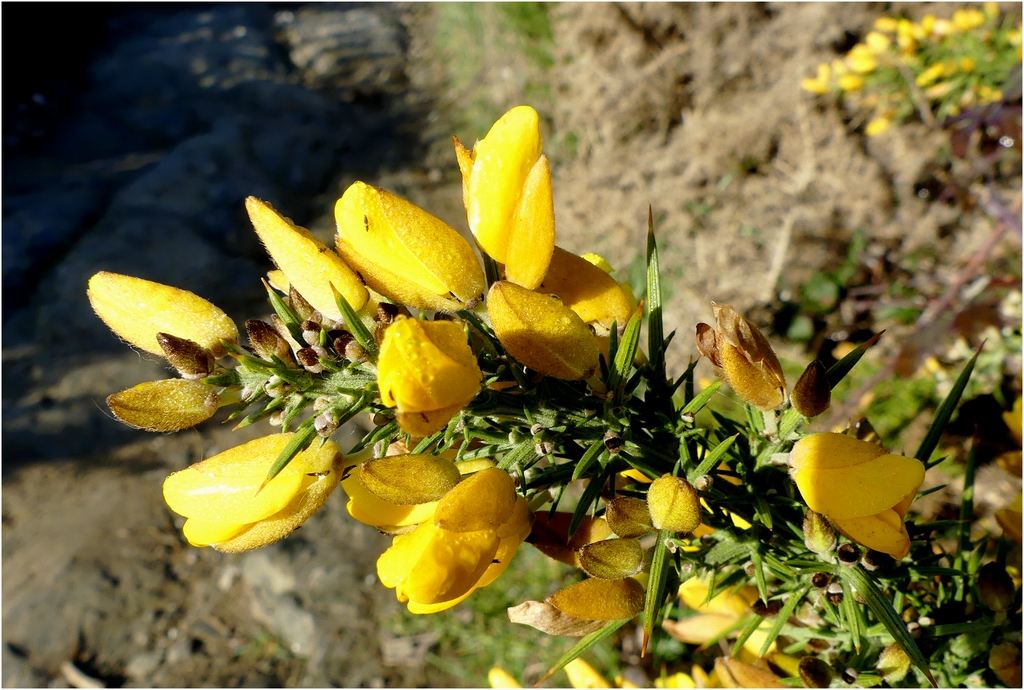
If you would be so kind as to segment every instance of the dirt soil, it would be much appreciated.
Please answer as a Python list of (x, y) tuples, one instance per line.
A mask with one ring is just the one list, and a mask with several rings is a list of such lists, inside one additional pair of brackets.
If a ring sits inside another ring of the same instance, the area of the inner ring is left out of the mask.
[[(711, 299), (755, 314), (817, 271), (838, 266), (856, 229), (866, 232), (869, 255), (895, 260), (925, 245), (941, 257), (921, 280), (939, 294), (990, 234), (992, 225), (976, 214), (963, 222), (954, 208), (917, 197), (914, 185), (943, 140), (920, 122), (870, 140), (837, 105), (801, 93), (799, 82), (865, 32), (881, 14), (949, 16), (956, 6), (905, 4), (624, 4), (551, 5), (554, 65), (541, 71), (520, 54), (484, 49), (475, 79), (451, 84), (450, 56), (438, 47), (439, 7), (297, 5), (227, 18), (216, 49), (235, 50), (203, 70), (191, 54), (182, 64), (185, 81), (233, 75), (196, 96), (234, 88), (241, 78), (282, 89), (253, 99), (234, 150), (197, 160), (233, 123), (200, 109), (180, 114), (174, 97), (144, 101), (160, 137), (133, 144), (150, 119), (115, 132), (127, 141), (120, 151), (61, 156), (58, 145), (83, 133), (120, 105), (94, 96), (124, 46), (160, 47), (167, 71), (171, 46), (199, 44), (202, 27), (245, 6), (198, 6), (155, 17), (128, 12), (108, 17), (119, 27), (94, 54), (79, 88), (45, 122), (33, 146), (15, 142), (5, 110), (4, 215), (5, 293), (9, 256), (46, 254), (23, 270), (18, 299), (5, 297), (3, 347), (3, 686), (84, 687), (82, 674), (110, 686), (402, 686), (463, 684), (424, 662), (422, 644), (392, 639), (382, 623), (397, 610), (393, 595), (376, 581), (374, 563), (389, 539), (347, 517), (341, 492), (291, 538), (255, 553), (234, 556), (188, 546), (160, 494), (165, 475), (265, 432), (262, 428), (233, 433), (215, 419), (191, 431), (166, 436), (128, 430), (106, 415), (103, 398), (115, 391), (166, 375), (162, 362), (123, 347), (93, 318), (82, 297), (88, 275), (101, 269), (133, 272), (194, 290), (226, 308), (239, 322), (268, 313), (256, 280), (268, 267), (240, 212), (247, 193), (293, 200), (292, 216), (325, 236), (331, 233), (330, 207), (345, 186), (358, 177), (401, 194), (465, 231), (451, 132), (473, 142), (459, 110), (469, 97), (483, 100), (501, 114), (543, 83), (546, 146), (552, 152), (559, 245), (602, 254), (626, 274), (642, 266), (648, 205), (653, 206), (667, 285), (666, 330), (680, 330), (669, 365), (677, 373), (696, 352), (689, 338), (695, 323), (712, 319)], [(35, 195), (74, 221), (58, 241), (10, 246), (19, 201)], [(271, 113), (285, 92), (290, 113), (309, 107), (301, 122), (277, 125), (284, 151), (256, 150), (257, 106)], [(71, 176), (103, 178), (104, 191), (73, 213), (45, 195)], [(142, 198), (138, 185), (177, 159), (183, 180), (204, 179), (195, 191), (177, 178)], [(301, 139), (284, 129), (343, 132), (344, 143), (324, 159), (328, 137)], [(163, 207), (136, 232), (131, 214), (158, 197)], [(251, 172), (274, 155), (283, 156), (281, 178)], [(194, 220), (181, 199), (194, 192), (205, 199)], [(230, 174), (242, 182), (216, 187), (213, 181)], [(175, 262), (188, 264), (180, 276), (168, 273)], [(180, 213), (188, 225), (162, 226)], [(165, 244), (193, 231), (189, 244)]]

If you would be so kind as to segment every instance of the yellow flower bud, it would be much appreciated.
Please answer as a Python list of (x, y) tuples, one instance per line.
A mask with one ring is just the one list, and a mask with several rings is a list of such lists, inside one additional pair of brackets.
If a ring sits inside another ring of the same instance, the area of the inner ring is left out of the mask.
[[(692, 676), (682, 672), (677, 672), (663, 678), (659, 677), (654, 680), (654, 688), (694, 688), (698, 687)], [(711, 687), (704, 685), (703, 687)]]
[(233, 552), (264, 546), (286, 536), (309, 517), (326, 499), (338, 483), (342, 457), (335, 443), (328, 441), (322, 446), (314, 444), (299, 454), (272, 480), (260, 489), (272, 464), (294, 435), (286, 433), (262, 437), (223, 452), (171, 475), (164, 482), (163, 495), (171, 510), (188, 518), (182, 532), (193, 546), (212, 545), (219, 550)]
[(545, 600), (562, 612), (578, 618), (589, 620), (619, 620), (632, 618), (643, 608), (644, 596), (644, 589), (636, 579), (628, 578), (613, 580), (587, 579), (557, 591)]
[(456, 486), (462, 477), (458, 468), (452, 461), (442, 457), (426, 454), (405, 454), (372, 459), (363, 463), (359, 470), (360, 481), (373, 494), (384, 501), (399, 505), (415, 505), (438, 501)]
[(564, 666), (571, 687), (579, 689), (584, 688), (610, 688), (611, 686), (604, 677), (585, 661), (581, 658), (577, 657)]
[(107, 399), (107, 405), (119, 420), (133, 427), (159, 432), (172, 432), (191, 427), (210, 418), (218, 408), (218, 397), (214, 388), (199, 381), (180, 379), (169, 379), (139, 384), (129, 389), (110, 395)]
[(885, 53), (891, 44), (891, 39), (883, 34), (878, 32), (869, 32), (865, 38), (865, 44), (874, 54), (879, 55)]
[(952, 20), (955, 27), (962, 31), (968, 31), (984, 24), (985, 20), (984, 14), (979, 10), (974, 8), (955, 10)]
[(868, 123), (865, 129), (865, 134), (868, 136), (877, 136), (887, 131), (891, 124), (891, 122), (888, 118), (882, 117), (876, 117)]
[(917, 76), (916, 82), (919, 87), (925, 87), (933, 83), (938, 78), (944, 74), (946, 67), (944, 63), (936, 63)]
[(493, 666), (488, 673), (488, 681), (491, 688), (520, 688), (522, 687), (511, 674), (497, 666)]
[(268, 203), (249, 196), (246, 200), (246, 206), (251, 222), (269, 254), (292, 287), (311, 305), (325, 316), (337, 321), (343, 320), (334, 297), (331, 285), (344, 296), (354, 310), (359, 310), (368, 300), (368, 292), (354, 271), (337, 255), (316, 238), (306, 229), (296, 225), (279, 213)]
[(384, 190), (358, 182), (350, 186), (336, 204), (335, 213), (338, 228), (337, 243), (338, 252), (358, 272), (371, 288), (392, 300), (418, 308), (452, 312), (465, 308), (468, 303), (478, 301), (486, 288), (484, 274), (471, 246), (456, 230), (415, 205)]
[(862, 545), (889, 554), (898, 560), (909, 552), (909, 539), (903, 522), (903, 518), (924, 478), (925, 467), (918, 459), (888, 454), (880, 446), (837, 433), (819, 433), (805, 437), (795, 444), (790, 457), (791, 474), (808, 506), (827, 517), (838, 531)]
[(226, 351), (221, 341), (238, 342), (238, 329), (225, 313), (209, 302), (190, 292), (139, 278), (100, 271), (89, 280), (88, 296), (94, 311), (117, 335), (142, 350), (159, 355), (165, 354), (157, 339), (157, 333), (165, 333), (192, 341), (219, 356), (223, 356)]
[(827, 93), (829, 86), (829, 79), (831, 70), (828, 63), (820, 63), (817, 68), (817, 76), (812, 79), (804, 79), (801, 83), (801, 88), (806, 91), (816, 94), (822, 94)]
[(591, 331), (580, 317), (555, 297), (528, 290), (507, 281), (499, 281), (492, 286), (488, 294), (487, 308), (495, 334), (507, 351), (521, 363), (543, 374), (565, 380), (580, 380), (589, 376), (597, 366), (599, 358), (599, 347)]
[(382, 402), (389, 407), (397, 407), (400, 413), (411, 415), (423, 414), (444, 410), (448, 415), (435, 421), (437, 429), (446, 424), (453, 414), (470, 402), (480, 390), (482, 375), (462, 328), (456, 323), (449, 321), (425, 321), (399, 316), (385, 331), (378, 360), (378, 384)]
[[(529, 541), (532, 545), (548, 557), (574, 567), (580, 567), (577, 551), (585, 545), (606, 539), (612, 532), (607, 521), (601, 518), (583, 517), (571, 539), (568, 538), (568, 529), (572, 515), (567, 513), (557, 512), (549, 518), (546, 510), (538, 513)], [(643, 508), (646, 512), (646, 503)]]
[(869, 47), (863, 44), (857, 44), (848, 53), (846, 59), (847, 64), (852, 71), (861, 74), (869, 73), (875, 70), (878, 64), (876, 55)]
[(808, 511), (803, 522), (804, 540), (806, 547), (817, 554), (826, 554), (836, 548), (837, 538), (835, 532), (824, 516), (813, 511)]
[(464, 199), (469, 225), (481, 248), (496, 261), (506, 265), (506, 279), (529, 289), (536, 288), (545, 275), (554, 246), (555, 226), (550, 172), (547, 158), (541, 155), (542, 140), (538, 113), (530, 106), (517, 106), (501, 117), (482, 140), (478, 141), (471, 152), (455, 139), (456, 151), (463, 177)]
[(1022, 683), (1022, 655), (1020, 643), (1004, 642), (992, 647), (989, 656), (989, 666), (995, 674), (997, 678), (1008, 687), (1020, 687)]
[(1015, 500), (1009, 505), (995, 512), (995, 517), (1003, 532), (1003, 535), (1019, 544), (1022, 542), (1022, 495), (1019, 493)]
[(615, 534), (621, 537), (632, 538), (644, 536), (653, 529), (649, 510), (645, 501), (637, 498), (625, 496), (620, 496), (609, 502), (606, 508), (605, 517), (608, 525)]
[(648, 487), (647, 502), (653, 526), (657, 529), (663, 529), (685, 534), (694, 531), (701, 523), (701, 506), (698, 494), (686, 479), (665, 474)]
[(585, 323), (602, 325), (606, 331), (615, 321), (619, 327), (624, 327), (632, 314), (628, 299), (616, 281), (604, 270), (583, 258), (555, 246), (547, 273), (536, 292), (557, 296), (565, 306), (573, 310)]
[(644, 556), (643, 551), (638, 540), (618, 538), (601, 541), (586, 545), (580, 549), (578, 557), (583, 570), (592, 577), (604, 579), (619, 579), (636, 575), (644, 568)]
[[(764, 335), (752, 323), (741, 317), (730, 305), (718, 305), (713, 303), (717, 324), (717, 331), (698, 325), (698, 344), (702, 351), (713, 363), (720, 367), (725, 377), (740, 398), (761, 410), (768, 411), (778, 407), (785, 401), (785, 379), (778, 359)], [(714, 332), (716, 349), (708, 346), (710, 335), (709, 331)]]

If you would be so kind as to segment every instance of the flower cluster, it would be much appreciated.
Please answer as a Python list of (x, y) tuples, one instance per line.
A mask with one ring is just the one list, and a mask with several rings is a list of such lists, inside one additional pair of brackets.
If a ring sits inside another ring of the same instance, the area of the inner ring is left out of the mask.
[(1001, 101), (1003, 89), (1014, 65), (1021, 61), (1021, 26), (1014, 27), (1010, 18), (1002, 18), (997, 2), (986, 2), (983, 9), (967, 8), (956, 10), (951, 18), (938, 18), (929, 13), (916, 23), (904, 18), (881, 17), (876, 22), (874, 28), (842, 58), (818, 65), (816, 76), (802, 80), (801, 87), (812, 94), (841, 93), (854, 108), (873, 113), (865, 129), (867, 136), (881, 135), (892, 123), (905, 120), (921, 107), (933, 109), (938, 120), (953, 116), (970, 107)]
[[(394, 537), (377, 562), (377, 576), (416, 615), (447, 610), (498, 580), (524, 541), (586, 576), (543, 597), (508, 608), (509, 619), (553, 635), (581, 637), (580, 650), (640, 615), (641, 655), (666, 635), (689, 645), (736, 639), (737, 654), (715, 659), (713, 671), (676, 672), (660, 682), (776, 686), (784, 675), (827, 687), (831, 659), (905, 676), (911, 662), (926, 676), (931, 673), (904, 621), (912, 610), (923, 620), (955, 586), (901, 593), (920, 557), (933, 564), (939, 547), (906, 519), (954, 399), (915, 458), (894, 455), (856, 435), (866, 422), (842, 433), (805, 434), (804, 424), (830, 407), (832, 390), (879, 337), (872, 338), (829, 368), (813, 360), (790, 389), (769, 339), (731, 306), (712, 303), (715, 325), (697, 324), (696, 346), (743, 404), (746, 423), (706, 410), (723, 382), (695, 391), (693, 365), (678, 379), (668, 377), (653, 212), (649, 216), (646, 289), (642, 303), (601, 257), (556, 247), (551, 171), (542, 150), (539, 115), (526, 105), (508, 111), (472, 149), (454, 140), (468, 222), (476, 248), (445, 222), (388, 191), (356, 181), (334, 205), (337, 232), (333, 249), (259, 198), (245, 200), (250, 220), (276, 266), (265, 283), (272, 315), (244, 323), (245, 343), (230, 317), (198, 295), (142, 279), (102, 272), (89, 280), (88, 297), (100, 318), (133, 347), (164, 357), (180, 376), (143, 383), (107, 398), (115, 417), (142, 430), (169, 432), (197, 425), (227, 406), (240, 428), (266, 420), (277, 432), (215, 455), (165, 479), (163, 494), (190, 544), (236, 553), (274, 543), (308, 520), (341, 484), (350, 516)], [(1001, 569), (982, 590), (1001, 649), (1012, 641)], [(869, 629), (855, 590), (879, 625), (870, 635), (895, 639), (896, 652), (865, 646), (849, 631)], [(356, 445), (344, 452), (330, 438), (357, 415), (371, 423)], [(573, 683), (596, 683), (599, 676), (565, 657)], [(976, 559), (951, 560), (940, 576), (981, 563), (982, 546)], [(879, 552), (890, 555), (897, 565), (875, 577)], [(830, 631), (823, 648), (809, 646), (818, 627)], [(677, 597), (682, 603), (675, 619), (664, 615)], [(815, 590), (819, 598), (797, 608)]]

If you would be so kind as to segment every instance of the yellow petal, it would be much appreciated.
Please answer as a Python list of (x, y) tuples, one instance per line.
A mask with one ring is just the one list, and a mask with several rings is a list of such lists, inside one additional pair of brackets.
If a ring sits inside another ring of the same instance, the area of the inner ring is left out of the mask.
[(491, 688), (521, 688), (522, 686), (516, 681), (514, 677), (502, 668), (495, 666), (490, 669), (488, 673), (488, 681)]
[(495, 530), (509, 520), (517, 501), (514, 482), (505, 470), (491, 468), (468, 476), (439, 501), (434, 514), (434, 522), (439, 528), (455, 532), (472, 532), (489, 529)]
[(519, 362), (543, 374), (566, 380), (580, 380), (590, 375), (598, 364), (599, 350), (596, 340), (587, 325), (572, 311), (555, 298), (528, 290), (506, 281), (495, 282), (488, 294), (487, 306), (493, 328), (500, 342)]
[(313, 307), (332, 320), (343, 320), (337, 305), (330, 285), (339, 291), (356, 311), (363, 307), (368, 298), (368, 292), (353, 270), (337, 255), (317, 239), (307, 230), (294, 224), (275, 210), (271, 205), (254, 197), (247, 197), (246, 206), (251, 222), (274, 262), (286, 276), (290, 286), (294, 287)]
[(238, 342), (238, 330), (230, 318), (213, 304), (190, 292), (139, 278), (101, 271), (90, 279), (87, 293), (91, 304), (97, 314), (117, 335), (140, 349), (163, 356), (163, 351), (156, 339), (156, 334), (162, 332), (193, 341), (218, 356), (226, 354), (221, 341)]
[(681, 584), (678, 591), (680, 597), (688, 607), (698, 612), (723, 615), (738, 618), (746, 615), (750, 609), (750, 604), (758, 598), (756, 590), (751, 587), (743, 587), (737, 592), (726, 591), (719, 594), (705, 604), (709, 590), (708, 583), (698, 578), (694, 577)]
[(451, 420), (457, 414), (466, 406), (462, 403), (453, 405), (435, 410), (420, 412), (396, 412), (395, 418), (403, 432), (409, 434), (411, 438), (416, 439), (423, 438), (443, 429)]
[[(791, 456), (792, 475), (807, 505), (813, 510), (834, 520), (869, 516), (898, 505), (914, 495), (924, 479), (925, 467), (918, 459), (897, 455), (886, 455), (870, 458), (880, 447), (839, 434), (828, 433), (809, 436), (797, 443)], [(844, 460), (849, 464), (841, 466)]]
[(736, 625), (738, 619), (731, 616), (711, 613), (692, 616), (679, 620), (666, 619), (663, 624), (663, 628), (674, 638), (688, 644), (701, 645), (724, 634), (728, 630)]
[(1022, 540), (1022, 495), (1019, 493), (1014, 502), (1002, 509), (996, 511), (995, 517), (1003, 531), (1004, 536), (1015, 541), (1019, 544)]
[(404, 412), (426, 412), (454, 405), (466, 405), (480, 389), (481, 373), (462, 329), (458, 324), (448, 321), (427, 322), (416, 319), (400, 317), (386, 329), (378, 361), (378, 384), (382, 401), (389, 407), (397, 407)]
[(426, 504), (401, 506), (384, 501), (370, 493), (360, 481), (358, 471), (352, 471), (340, 484), (349, 498), (347, 509), (351, 516), (362, 523), (377, 527), (395, 528), (419, 524), (431, 519), (436, 507), (436, 502)]
[(295, 457), (278, 476), (256, 494), (272, 464), (294, 434), (286, 433), (259, 438), (226, 451), (171, 475), (164, 482), (163, 493), (168, 506), (178, 514), (210, 523), (229, 524), (243, 524), (252, 523), (270, 516), (284, 508), (301, 492), (317, 480), (317, 475), (329, 473), (338, 448), (331, 440), (318, 449), (315, 444)]
[(211, 417), (218, 408), (218, 399), (214, 388), (199, 381), (180, 379), (168, 379), (139, 384), (129, 389), (110, 395), (107, 399), (108, 407), (119, 420), (131, 426), (152, 431), (167, 432), (176, 431), (194, 426)]
[(678, 672), (667, 676), (664, 679), (660, 678), (655, 679), (654, 684), (655, 688), (696, 688), (697, 686), (693, 678), (689, 675), (681, 672)]
[(466, 303), (480, 298), (486, 286), (483, 271), (469, 243), (450, 226), (413, 204), (384, 190), (357, 181), (348, 188), (334, 209), (338, 228), (337, 245), (339, 253), (354, 267), (374, 290), (391, 299), (417, 308), (453, 311), (464, 308)]
[(628, 299), (614, 279), (602, 269), (583, 258), (555, 246), (547, 273), (537, 291), (559, 297), (563, 304), (573, 310), (585, 323), (599, 323), (609, 329), (613, 321), (620, 327), (624, 327), (632, 314)]
[(547, 156), (541, 156), (531, 170), (524, 183), (521, 197), (516, 207), (512, 222), (513, 230), (509, 239), (505, 265), (506, 279), (528, 289), (535, 289), (540, 285), (549, 269), (555, 238), (555, 224), (550, 171)]
[[(499, 539), (493, 530), (483, 530), (475, 532), (454, 533), (441, 529), (434, 529), (429, 543), (415, 563), (411, 563), (410, 574), (401, 586), (402, 593), (412, 601), (425, 604), (435, 604), (451, 600), (471, 591), (491, 563), (499, 545)], [(430, 523), (424, 523), (417, 530), (431, 527)]]
[(183, 535), (192, 546), (202, 547), (224, 541), (233, 537), (247, 529), (248, 525), (243, 524), (239, 525), (205, 521), (194, 518), (188, 518), (182, 528)]
[(473, 165), (466, 190), (465, 202), (469, 225), (478, 242), (486, 253), (500, 263), (507, 263), (510, 238), (516, 230), (515, 217), (527, 179), (541, 154), (542, 143), (538, 114), (530, 106), (517, 106), (501, 117), (482, 140), (477, 143), (473, 152)]
[(884, 510), (877, 514), (863, 517), (844, 519), (833, 519), (832, 522), (838, 531), (854, 541), (873, 550), (888, 554), (898, 561), (909, 553), (910, 541), (902, 518), (894, 510)]
[(1018, 445), (1022, 443), (1022, 398), (1017, 398), (1014, 403), (1011, 411), (1002, 413), (1002, 417)]
[(577, 657), (568, 663), (563, 667), (568, 677), (570, 685), (574, 688), (610, 688), (611, 686), (604, 677), (600, 675), (597, 671), (581, 658)]

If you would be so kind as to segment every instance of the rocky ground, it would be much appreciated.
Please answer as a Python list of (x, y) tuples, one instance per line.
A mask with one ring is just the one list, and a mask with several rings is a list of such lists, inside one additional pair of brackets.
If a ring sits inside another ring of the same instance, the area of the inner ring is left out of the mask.
[[(869, 255), (893, 262), (925, 245), (943, 258), (922, 273), (920, 285), (939, 294), (992, 233), (991, 222), (921, 198), (914, 187), (942, 140), (922, 123), (900, 127), (884, 138), (867, 139), (839, 108), (803, 95), (798, 85), (819, 61), (832, 58), (883, 13), (951, 13), (950, 7), (798, 4), (760, 5), (551, 5), (550, 34), (508, 31), (509, 17), (484, 7), (470, 23), (454, 21), (446, 6), (205, 4), (176, 7), (124, 6), (68, 17), (63, 72), (27, 68), (3, 103), (3, 686), (81, 685), (76, 670), (111, 686), (411, 685), (461, 683), (423, 663), (423, 641), (393, 640), (382, 623), (398, 604), (374, 579), (374, 562), (388, 540), (348, 518), (341, 499), (332, 500), (296, 535), (270, 548), (238, 557), (188, 547), (159, 495), (165, 474), (260, 434), (232, 433), (216, 421), (171, 437), (133, 431), (111, 419), (102, 401), (109, 393), (164, 376), (162, 363), (126, 349), (92, 313), (85, 298), (85, 283), (98, 269), (126, 273), (189, 289), (220, 305), (240, 323), (269, 312), (257, 286), (269, 265), (244, 214), (243, 198), (256, 195), (329, 238), (332, 201), (356, 178), (382, 185), (464, 230), (460, 184), (449, 138), (454, 131), (468, 144), (495, 115), (520, 102), (533, 102), (545, 117), (547, 146), (553, 157), (559, 243), (570, 250), (601, 252), (628, 275), (639, 269), (649, 204), (654, 206), (669, 286), (666, 321), (683, 334), (710, 317), (710, 299), (761, 310), (818, 270), (838, 265), (856, 229), (866, 232)], [(44, 6), (7, 6), (8, 24), (46, 21)], [(682, 336), (671, 364), (676, 369), (696, 352)], [(1020, 256), (1011, 236), (994, 252)]]

